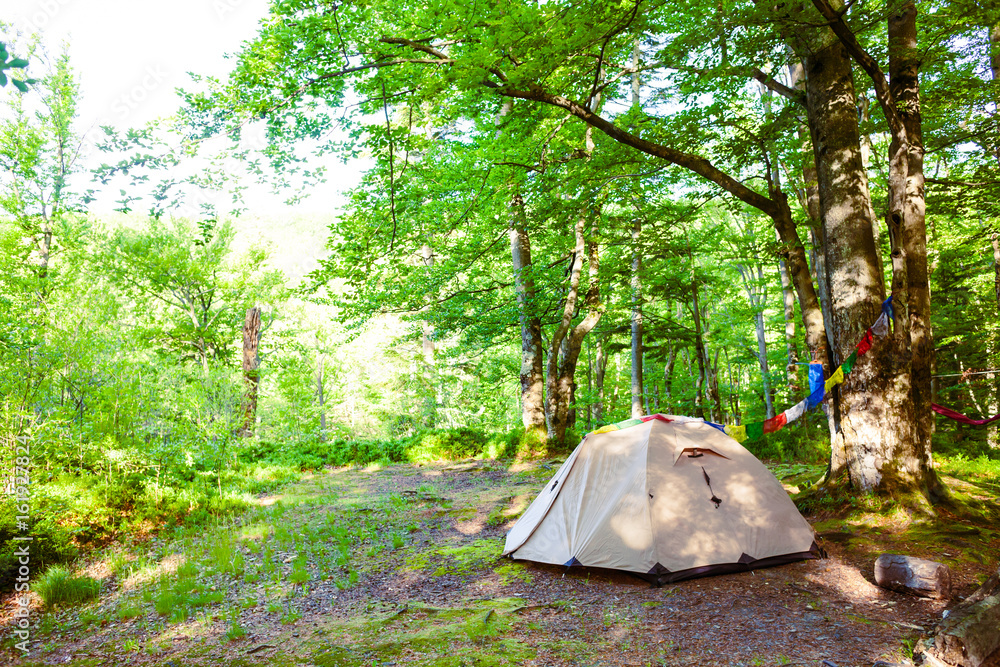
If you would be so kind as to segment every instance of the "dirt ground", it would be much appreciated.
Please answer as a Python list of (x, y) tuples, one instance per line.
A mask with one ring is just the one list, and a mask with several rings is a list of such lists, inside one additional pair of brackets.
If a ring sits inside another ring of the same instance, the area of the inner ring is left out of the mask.
[[(45, 613), (35, 609), (31, 653), (25, 658), (10, 641), (12, 600), (4, 602), (0, 630), (6, 642), (0, 658), (16, 664), (131, 665), (538, 665), (819, 665), (842, 667), (906, 660), (919, 640), (929, 635), (949, 603), (891, 592), (873, 585), (873, 563), (880, 552), (907, 553), (948, 563), (958, 597), (968, 595), (996, 564), (1000, 531), (950, 517), (935, 523), (916, 523), (901, 513), (808, 516), (830, 557), (757, 571), (698, 579), (658, 588), (625, 573), (514, 562), (499, 557), (506, 531), (556, 469), (559, 461), (513, 465), (486, 461), (461, 464), (329, 470), (314, 474), (276, 495), (259, 499), (260, 507), (239, 522), (136, 546), (129, 554), (137, 560), (144, 549), (155, 575), (113, 573), (106, 555), (96, 555), (86, 571), (105, 580), (101, 600), (88, 606)], [(154, 595), (182, 581), (211, 602), (187, 601), (192, 613), (161, 610)], [(211, 565), (221, 531), (233, 535), (242, 570)], [(188, 561), (190, 580), (177, 568)]]

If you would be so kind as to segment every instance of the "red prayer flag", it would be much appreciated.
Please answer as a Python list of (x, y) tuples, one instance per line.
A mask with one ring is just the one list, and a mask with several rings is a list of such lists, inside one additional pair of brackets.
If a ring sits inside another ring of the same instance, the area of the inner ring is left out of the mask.
[(987, 419), (975, 420), (949, 409), (936, 404), (932, 404), (932, 409), (939, 414), (969, 425), (980, 426), (985, 425), (1000, 419), (1000, 414)]
[(870, 328), (866, 331), (865, 335), (856, 347), (859, 358), (869, 351), (873, 343), (873, 335)]
[(654, 420), (658, 420), (666, 422), (670, 422), (673, 421), (662, 414), (658, 413), (653, 415), (644, 416), (640, 418), (643, 423)]
[(787, 422), (787, 415), (783, 412), (775, 417), (767, 420), (763, 424), (763, 433), (770, 433), (779, 430), (785, 426)]

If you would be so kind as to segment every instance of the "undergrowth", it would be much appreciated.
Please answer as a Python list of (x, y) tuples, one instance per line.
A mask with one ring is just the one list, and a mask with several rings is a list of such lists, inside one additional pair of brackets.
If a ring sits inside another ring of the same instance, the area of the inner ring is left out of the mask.
[(100, 595), (101, 583), (94, 579), (86, 576), (75, 576), (67, 568), (57, 565), (49, 568), (31, 587), (41, 598), (45, 607), (79, 604), (96, 598)]

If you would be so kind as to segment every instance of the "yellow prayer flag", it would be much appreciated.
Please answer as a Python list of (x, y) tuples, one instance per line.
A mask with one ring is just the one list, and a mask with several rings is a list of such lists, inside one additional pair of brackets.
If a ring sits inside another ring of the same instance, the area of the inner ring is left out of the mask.
[(843, 368), (841, 365), (825, 383), (825, 392), (829, 392), (833, 386), (840, 384), (844, 381), (845, 378)]
[(725, 433), (737, 441), (741, 443), (747, 439), (746, 426), (742, 425), (738, 426), (727, 425), (724, 427)]
[(599, 434), (605, 433), (617, 430), (619, 430), (617, 426), (613, 424), (608, 424), (594, 431), (594, 433)]

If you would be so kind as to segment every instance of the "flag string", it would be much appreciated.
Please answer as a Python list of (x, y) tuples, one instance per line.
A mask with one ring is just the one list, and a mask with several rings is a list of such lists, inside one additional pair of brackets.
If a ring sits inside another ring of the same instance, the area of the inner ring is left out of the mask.
[[(724, 425), (707, 421), (703, 422), (725, 433), (741, 443), (779, 430), (801, 418), (804, 413), (817, 407), (834, 386), (841, 384), (852, 371), (860, 358), (869, 352), (877, 338), (881, 338), (888, 334), (893, 315), (892, 296), (883, 301), (880, 317), (866, 331), (852, 352), (829, 378), (825, 378), (822, 362), (808, 362), (808, 377), (810, 393), (805, 399), (772, 418), (759, 422), (737, 425)], [(987, 419), (976, 420), (936, 404), (932, 404), (932, 409), (939, 414), (969, 425), (984, 425), (1000, 419), (1000, 414)], [(658, 414), (639, 418), (635, 418), (603, 426), (592, 433), (603, 433), (623, 429), (655, 419), (672, 420)]]

